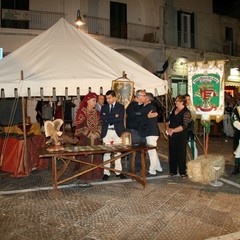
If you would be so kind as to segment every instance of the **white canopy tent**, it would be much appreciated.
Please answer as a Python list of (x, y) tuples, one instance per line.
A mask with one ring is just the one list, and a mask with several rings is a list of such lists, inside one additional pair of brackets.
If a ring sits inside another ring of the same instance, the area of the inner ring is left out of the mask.
[[(110, 89), (112, 81), (122, 76), (124, 70), (127, 75), (128, 79), (134, 82), (135, 89), (145, 89), (150, 92), (160, 95), (166, 94), (168, 87), (168, 83), (122, 55), (114, 50), (108, 47), (71, 25), (66, 20), (62, 18), (53, 26), (32, 40), (10, 54), (0, 61), (0, 87), (5, 97), (15, 97), (14, 90), (16, 88), (19, 96), (25, 97), (29, 96), (29, 90), (31, 96), (53, 96), (53, 88), (56, 88), (56, 96), (65, 96), (67, 87), (69, 96), (76, 96), (78, 86), (80, 89), (80, 95), (88, 94), (90, 86), (93, 92), (99, 93), (101, 86), (103, 89), (103, 93)], [(23, 80), (21, 80), (21, 71), (23, 71)]]

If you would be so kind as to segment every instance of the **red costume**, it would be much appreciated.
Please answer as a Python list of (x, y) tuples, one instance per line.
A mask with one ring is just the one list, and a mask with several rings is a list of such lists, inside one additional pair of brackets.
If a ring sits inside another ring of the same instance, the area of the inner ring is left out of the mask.
[[(74, 124), (76, 127), (75, 135), (79, 140), (79, 145), (84, 146), (97, 145), (101, 144), (101, 140), (100, 136), (101, 132), (101, 127), (100, 114), (95, 108), (92, 110), (88, 110), (87, 107), (87, 101), (93, 98), (97, 99), (97, 95), (94, 93), (89, 92), (84, 98), (80, 104), (79, 108), (77, 112), (76, 117)], [(88, 180), (97, 179), (101, 179), (103, 170), (99, 168), (89, 173), (82, 175), (81, 179)], [(97, 154), (90, 156), (81, 156), (81, 160), (92, 162), (96, 163), (96, 162), (100, 164), (102, 161), (102, 155), (95, 155)], [(75, 169), (75, 170), (83, 166), (78, 164)], [(96, 136), (97, 134), (97, 138), (95, 138)]]

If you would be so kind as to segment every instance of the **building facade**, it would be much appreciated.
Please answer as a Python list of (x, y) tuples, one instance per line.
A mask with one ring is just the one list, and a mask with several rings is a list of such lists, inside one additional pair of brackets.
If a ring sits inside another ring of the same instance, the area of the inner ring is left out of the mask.
[[(174, 95), (187, 93), (187, 62), (192, 61), (226, 60), (226, 80), (230, 74), (230, 68), (238, 69), (240, 60), (240, 35), (239, 30), (240, 20), (236, 18), (214, 13), (214, 0), (203, 0), (199, 1), (191, 0), (120, 0), (116, 1), (104, 0), (44, 0), (40, 1), (36, 0), (1, 0), (0, 48), (2, 48), (5, 56), (29, 41), (51, 26), (62, 17), (72, 24), (75, 25), (78, 10), (86, 25), (79, 27), (79, 31), (84, 31), (103, 43), (127, 57), (148, 70), (169, 81), (169, 85), (172, 90), (173, 97)], [(238, 80), (226, 81), (226, 83), (230, 88), (238, 86)]]

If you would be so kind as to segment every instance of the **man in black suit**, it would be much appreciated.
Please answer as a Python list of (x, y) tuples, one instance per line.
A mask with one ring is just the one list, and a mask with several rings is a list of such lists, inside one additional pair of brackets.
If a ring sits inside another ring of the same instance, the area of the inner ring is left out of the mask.
[[(146, 93), (145, 101), (144, 102), (144, 106), (141, 110), (140, 132), (140, 136), (146, 138), (146, 143), (153, 146), (157, 146), (157, 142), (160, 136), (160, 132), (157, 120), (157, 115), (154, 117), (149, 118), (148, 114), (150, 113), (148, 112), (157, 113), (156, 109), (154, 105), (153, 106), (152, 101), (154, 101), (154, 97), (152, 93)], [(150, 149), (152, 150), (148, 150), (148, 152), (150, 163), (148, 174), (149, 175), (156, 175), (158, 171), (159, 172), (162, 172), (162, 169), (160, 161), (156, 149)]]
[[(128, 106), (126, 110), (126, 123), (127, 131), (131, 132), (132, 140), (132, 144), (136, 144), (145, 143), (146, 141), (145, 137), (141, 137), (140, 134), (140, 126), (142, 117), (141, 116), (141, 110), (143, 107), (146, 96), (146, 94), (145, 90), (139, 90), (136, 92), (136, 96), (135, 98)], [(135, 171), (140, 173), (141, 169), (141, 154), (140, 152), (136, 152), (135, 161)], [(131, 166), (131, 161), (132, 155), (129, 155), (128, 159)], [(129, 170), (132, 167), (128, 166)]]
[[(121, 136), (124, 131), (125, 131), (124, 124), (124, 106), (116, 101), (116, 95), (114, 91), (113, 90), (109, 90), (106, 94), (106, 98), (107, 104), (104, 104), (101, 109), (100, 118), (102, 121), (102, 130), (101, 135), (104, 144), (120, 144), (122, 141)], [(121, 157), (115, 161), (115, 169), (118, 170), (122, 171)], [(106, 169), (104, 169), (104, 175), (102, 179), (103, 180), (108, 180), (108, 179), (110, 175), (110, 171)], [(106, 161), (110, 159), (110, 153), (105, 153), (103, 157), (103, 161)], [(120, 178), (125, 180), (126, 176), (122, 174), (116, 173), (116, 177), (120, 177)], [(105, 167), (110, 167), (110, 164), (106, 164)], [(120, 155), (120, 153), (116, 153), (115, 156)]]

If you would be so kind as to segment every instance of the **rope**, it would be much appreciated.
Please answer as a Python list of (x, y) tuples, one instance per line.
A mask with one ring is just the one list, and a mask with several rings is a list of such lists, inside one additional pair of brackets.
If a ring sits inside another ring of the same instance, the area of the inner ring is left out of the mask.
[[(13, 104), (13, 107), (12, 107), (10, 116), (9, 121), (7, 126), (8, 128), (8, 130), (5, 137), (3, 142), (1, 154), (0, 159), (0, 166), (2, 166), (3, 161), (3, 157), (6, 151), (8, 141), (10, 133), (10, 126), (12, 126), (12, 125), (16, 111), (18, 105), (19, 99), (19, 97), (15, 97)], [(18, 86), (17, 90), (18, 89), (19, 89), (18, 94), (19, 96), (19, 93), (22, 87), (22, 80), (20, 80)]]

